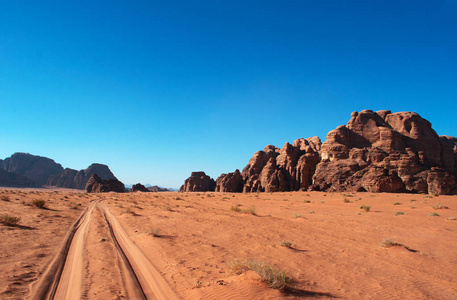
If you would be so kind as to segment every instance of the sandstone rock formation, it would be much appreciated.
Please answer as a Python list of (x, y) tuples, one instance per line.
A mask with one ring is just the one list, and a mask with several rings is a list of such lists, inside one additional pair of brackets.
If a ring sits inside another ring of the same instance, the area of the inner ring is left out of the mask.
[(45, 157), (37, 156), (26, 153), (14, 153), (11, 157), (7, 158), (0, 163), (0, 168), (7, 172), (13, 172), (21, 175), (29, 179), (34, 182), (31, 186), (41, 186), (45, 185), (47, 181), (50, 176), (58, 174), (63, 171), (63, 167), (59, 164), (58, 164), (53, 160)]
[(386, 110), (374, 112), (370, 110), (352, 113), (351, 118), (347, 124), (338, 127), (328, 133), (326, 141), (322, 144), (318, 137), (296, 140), (293, 144), (285, 143), (282, 149), (269, 145), (262, 151), (256, 152), (240, 174), (238, 170), (233, 173), (223, 174), (216, 181), (216, 191), (225, 192), (267, 192), (304, 190), (339, 191), (400, 192), (451, 194), (457, 194), (457, 138), (446, 136), (438, 136), (429, 122), (413, 112), (392, 113)]
[(92, 174), (97, 174), (102, 180), (109, 179), (117, 179), (114, 175), (110, 170), (108, 166), (102, 164), (94, 163), (87, 168), (79, 171), (67, 168), (60, 173), (49, 177), (47, 181), (47, 186), (59, 187), (79, 189), (84, 189), (88, 181)]
[(312, 188), (316, 190), (335, 191), (403, 192), (448, 194), (453, 193), (456, 187), (455, 174), (454, 151), (449, 145), (452, 141), (447, 142), (440, 138), (432, 128), (430, 123), (415, 113), (410, 112), (392, 113), (388, 111), (374, 112), (370, 110), (364, 110), (359, 113), (354, 112), (346, 126), (341, 126), (329, 132), (320, 152), (322, 161), (318, 164), (313, 180)]
[(179, 191), (182, 192), (186, 192), (209, 191), (214, 191), (216, 186), (214, 179), (213, 179), (208, 176), (203, 172), (199, 171), (201, 172), (192, 172), (190, 177), (186, 179), (184, 184), (180, 187)]
[(150, 192), (165, 192), (170, 191), (169, 189), (160, 187), (155, 185), (156, 186), (151, 186), (147, 188)]
[(133, 185), (131, 189), (130, 188), (130, 192), (150, 192), (145, 186), (140, 183)]
[(216, 186), (215, 191), (220, 192), (242, 192), (243, 190), (243, 179), (239, 170), (237, 169), (234, 173), (222, 174), (216, 181)]
[(90, 193), (94, 193), (111, 192), (109, 191), (121, 193), (125, 191), (125, 187), (123, 183), (116, 179), (108, 179), (102, 180), (96, 173), (92, 174), (87, 183), (85, 188), (86, 192)]

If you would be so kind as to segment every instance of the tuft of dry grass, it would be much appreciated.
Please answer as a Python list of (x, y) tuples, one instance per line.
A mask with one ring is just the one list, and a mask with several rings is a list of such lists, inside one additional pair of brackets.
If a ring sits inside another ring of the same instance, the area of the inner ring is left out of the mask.
[(380, 243), (381, 247), (388, 248), (395, 246), (404, 246), (404, 245), (393, 241), (389, 239), (385, 239)]
[(17, 223), (22, 219), (19, 217), (17, 217), (6, 214), (0, 216), (0, 223), (9, 226), (13, 226), (17, 225)]
[(279, 269), (260, 261), (253, 260), (237, 259), (232, 259), (227, 265), (230, 273), (241, 274), (249, 270), (251, 270), (259, 274), (263, 281), (267, 283), (270, 287), (275, 289), (282, 290), (290, 286), (292, 281), (285, 271)]
[(161, 237), (161, 232), (160, 228), (156, 227), (154, 227), (149, 230), (149, 234), (153, 236), (154, 237)]
[(432, 206), (432, 208), (436, 210), (441, 209), (448, 209), (448, 207), (444, 205), (440, 204), (437, 205)]
[(361, 208), (360, 209), (364, 210), (365, 212), (369, 212), (371, 208), (371, 206), (367, 205), (363, 205), (359, 207)]
[(281, 241), (280, 244), (282, 247), (292, 248), (292, 243), (289, 241)]
[(35, 199), (31, 201), (31, 205), (41, 209), (44, 209), (46, 205), (46, 202), (44, 200), (40, 199)]
[(395, 216), (401, 215), (405, 215), (406, 214), (402, 211), (397, 211), (395, 214)]

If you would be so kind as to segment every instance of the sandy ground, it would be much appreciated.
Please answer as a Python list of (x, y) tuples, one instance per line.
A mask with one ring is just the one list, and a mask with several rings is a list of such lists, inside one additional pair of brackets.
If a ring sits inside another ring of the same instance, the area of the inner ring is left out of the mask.
[[(139, 265), (150, 265), (145, 272), (152, 268), (157, 271), (149, 285), (169, 286), (178, 297), (184, 299), (292, 299), (296, 298), (345, 299), (457, 299), (457, 196), (437, 196), (406, 194), (378, 194), (364, 193), (352, 194), (304, 192), (242, 194), (208, 193), (181, 193), (87, 194), (70, 191), (24, 190), (0, 190), (0, 213), (20, 216), (21, 220), (16, 227), (0, 225), (0, 299), (22, 299), (29, 295), (31, 288), (38, 285), (49, 265), (58, 254), (74, 222), (96, 202), (77, 240), (82, 241), (80, 263), (76, 263), (80, 279), (70, 281), (69, 286), (76, 285), (81, 299), (134, 299), (129, 283), (131, 278), (110, 235), (109, 226), (104, 217), (105, 208), (112, 216), (111, 225), (116, 228), (117, 237), (124, 231), (127, 246), (123, 246), (133, 263), (141, 257)], [(293, 279), (292, 287), (283, 292), (269, 288), (256, 273), (249, 271), (239, 275), (231, 273), (228, 266), (233, 259), (255, 259), (285, 271)], [(35, 199), (45, 199), (47, 209), (40, 209), (28, 204)], [(386, 238), (403, 245), (386, 248), (380, 245)], [(370, 206), (369, 213), (359, 208), (363, 205)], [(448, 209), (433, 209), (440, 204)], [(291, 247), (280, 246), (290, 241)]]

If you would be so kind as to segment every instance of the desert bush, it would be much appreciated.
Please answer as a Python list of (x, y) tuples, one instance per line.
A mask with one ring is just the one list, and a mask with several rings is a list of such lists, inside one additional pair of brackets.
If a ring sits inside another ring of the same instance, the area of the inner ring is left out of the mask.
[(359, 209), (365, 210), (363, 211), (369, 212), (371, 208), (371, 206), (367, 205), (363, 205), (359, 207), (361, 208)]
[(303, 216), (301, 214), (297, 213), (295, 213), (294, 216), (294, 218), (300, 218)]
[(235, 205), (231, 206), (230, 210), (233, 211), (237, 212), (241, 212), (241, 209), (239, 205)]
[(343, 199), (344, 203), (351, 203), (351, 202), (345, 195)]
[(160, 228), (156, 227), (154, 227), (149, 230), (149, 234), (153, 236), (154, 237), (159, 237), (161, 236), (161, 232)]
[(41, 209), (45, 208), (45, 206), (46, 202), (44, 200), (40, 199), (36, 199), (32, 200), (31, 204), (36, 207)]
[(405, 213), (401, 211), (397, 211), (395, 214), (395, 216), (401, 215), (405, 215)]
[(428, 215), (430, 216), (439, 216), (439, 214), (435, 212), (430, 214)]
[(243, 209), (242, 212), (246, 214), (249, 214), (256, 215), (256, 210), (255, 206), (253, 206), (247, 209)]
[(389, 239), (385, 239), (380, 243), (381, 247), (387, 248), (395, 246), (402, 246), (404, 245), (393, 241)]
[(280, 244), (282, 247), (292, 248), (292, 243), (289, 241), (281, 241)]
[(13, 226), (17, 225), (17, 223), (22, 219), (19, 217), (17, 217), (6, 214), (0, 216), (0, 223), (1, 223), (8, 226)]
[(437, 205), (432, 206), (432, 208), (436, 210), (441, 209), (448, 209), (448, 207), (444, 205), (440, 204)]
[(292, 280), (287, 274), (286, 272), (260, 261), (252, 260), (244, 260), (232, 259), (227, 265), (229, 272), (236, 274), (241, 274), (249, 270), (251, 270), (259, 274), (263, 281), (267, 283), (270, 287), (275, 289), (282, 290), (290, 286)]
[(393, 205), (400, 205), (402, 204), (398, 202), (394, 202)]
[(132, 215), (133, 216), (138, 216), (138, 214), (131, 208), (126, 208), (123, 212), (123, 213), (127, 213)]

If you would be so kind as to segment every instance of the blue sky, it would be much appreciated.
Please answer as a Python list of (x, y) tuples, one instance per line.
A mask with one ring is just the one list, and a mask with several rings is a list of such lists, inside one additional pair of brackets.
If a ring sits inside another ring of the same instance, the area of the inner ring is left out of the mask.
[(327, 132), (347, 122), (352, 111), (388, 109), (394, 111), (414, 111), (430, 121), (437, 133), (457, 136), (455, 117), (457, 107), (457, 1), (386, 0), (380, 1), (294, 1), (238, 1), (182, 1), (0, 1), (0, 159), (17, 152), (27, 152), (52, 158), (66, 167), (83, 169), (93, 162), (106, 163), (123, 183), (149, 183), (167, 187), (179, 187), (192, 171), (202, 170), (213, 177), (245, 167), (252, 154), (270, 143), (281, 147), (285, 142), (317, 135), (324, 141)]

